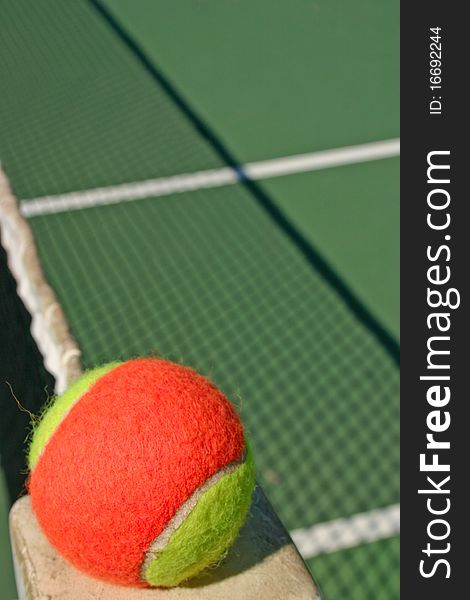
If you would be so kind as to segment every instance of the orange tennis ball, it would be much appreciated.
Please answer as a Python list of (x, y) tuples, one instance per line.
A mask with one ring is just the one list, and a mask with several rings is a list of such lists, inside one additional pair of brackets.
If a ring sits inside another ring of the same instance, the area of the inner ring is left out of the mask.
[(29, 452), (30, 475), (28, 485), (34, 512), (48, 539), (76, 567), (96, 577), (119, 584), (139, 586), (174, 586), (219, 560), (234, 540), (247, 514), (254, 485), (254, 472), (251, 452), (246, 443), (241, 421), (227, 398), (208, 380), (190, 368), (157, 358), (143, 358), (121, 363), (112, 363), (87, 372), (49, 406), (34, 431)]

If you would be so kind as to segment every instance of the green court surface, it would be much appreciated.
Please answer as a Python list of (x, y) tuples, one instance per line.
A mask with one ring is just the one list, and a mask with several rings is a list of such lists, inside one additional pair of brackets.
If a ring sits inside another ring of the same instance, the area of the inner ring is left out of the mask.
[(167, 0), (130, 2), (126, 0), (105, 0), (108, 6), (183, 94), (237, 156), (243, 162), (396, 137), (398, 133), (399, 103), (399, 3), (394, 0), (360, 0), (353, 4), (338, 0), (311, 1), (233, 0), (229, 2), (182, 0), (177, 3)]
[[(245, 162), (390, 138), (398, 135), (399, 107), (399, 2), (363, 0), (349, 7), (337, 0), (326, 2), (299, 0), (284, 2), (236, 0), (229, 3), (183, 1), (176, 4), (170, 0), (131, 3), (126, 0), (107, 0), (107, 4), (177, 87), (241, 161)], [(399, 338), (399, 284), (398, 269), (399, 185), (398, 160), (353, 168), (343, 176), (337, 172), (294, 176), (265, 184), (274, 198), (335, 265), (343, 276), (391, 331)]]
[[(396, 572), (399, 568), (400, 552), (399, 537), (392, 537), (387, 539), (354, 548), (316, 557), (308, 562), (318, 579), (322, 588), (328, 589), (329, 595), (333, 598), (361, 598), (365, 600), (387, 600), (391, 598), (400, 598), (396, 578)], [(342, 565), (341, 576), (338, 577), (338, 564)], [(359, 571), (363, 574), (361, 580), (356, 576)]]
[(394, 336), (399, 339), (399, 276), (397, 267), (399, 263), (399, 201), (399, 159), (389, 159), (264, 180), (263, 185), (296, 226), (326, 256), (335, 269)]
[[(277, 508), (282, 506), (284, 520), (291, 529), (394, 502), (399, 470), (395, 445), (398, 426), (397, 406), (393, 399), (398, 387), (397, 366), (368, 330), (361, 326), (326, 283), (240, 185), (221, 188), (30, 219), (50, 282), (59, 295), (88, 367), (117, 357), (153, 352), (189, 363), (214, 378), (231, 397), (239, 398), (241, 412), (258, 451), (261, 478)], [(274, 470), (282, 482), (279, 487), (263, 481), (263, 470)], [(315, 497), (319, 488), (335, 480), (331, 494)], [(363, 428), (371, 409), (376, 413), (370, 430)], [(356, 480), (362, 482), (353, 495), (350, 491)], [(304, 480), (308, 472), (315, 473), (311, 480)], [(375, 469), (377, 459), (381, 465), (380, 473)], [(348, 467), (353, 455), (356, 462)]]
[[(398, 243), (398, 158), (392, 158), (263, 180), (255, 184), (243, 180), (224, 186), (29, 217), (47, 278), (59, 297), (87, 367), (102, 362), (151, 352), (188, 363), (213, 378), (236, 403), (254, 446), (259, 480), (287, 528), (295, 530), (397, 504), (399, 498)], [(107, 0), (106, 5), (119, 22), (118, 28), (91, 2), (81, 0), (64, 7), (60, 0), (43, 0), (40, 5), (21, 0), (6, 5), (0, 78), (9, 82), (0, 104), (0, 159), (18, 198), (28, 207), (34, 198), (225, 167), (230, 165), (392, 138), (398, 136), (398, 2), (360, 0), (355, 6), (337, 2), (168, 2)], [(320, 581), (326, 600), (395, 599), (398, 595), (398, 540), (396, 536), (305, 559)], [(144, 49), (145, 57), (139, 56), (133, 43)]]

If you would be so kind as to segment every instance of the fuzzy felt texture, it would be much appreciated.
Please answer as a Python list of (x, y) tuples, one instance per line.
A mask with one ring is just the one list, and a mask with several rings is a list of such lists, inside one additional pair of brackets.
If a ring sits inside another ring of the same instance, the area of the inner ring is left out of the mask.
[(29, 470), (33, 469), (43, 449), (61, 421), (72, 406), (91, 386), (96, 380), (119, 364), (118, 362), (105, 365), (86, 372), (69, 387), (61, 396), (52, 398), (52, 401), (46, 405), (37, 424), (33, 423), (33, 431), (29, 448), (28, 457)]
[(168, 543), (148, 565), (143, 576), (153, 586), (171, 587), (179, 584), (220, 561), (224, 556), (226, 551), (232, 544), (245, 520), (249, 508), (255, 481), (253, 459), (251, 450), (247, 444), (248, 451), (244, 462), (233, 472), (225, 475), (204, 493), (195, 507), (181, 525), (172, 535)]
[(39, 522), (52, 544), (77, 567), (99, 578), (126, 585), (149, 585), (142, 581), (140, 571), (149, 546), (161, 533), (178, 509), (201, 484), (225, 466), (240, 459), (245, 447), (242, 425), (234, 409), (222, 393), (209, 381), (191, 369), (161, 359), (145, 358), (119, 364), (95, 379), (90, 371), (85, 390), (77, 402), (66, 402), (67, 406), (50, 437), (44, 436), (45, 444), (37, 457), (39, 442), (32, 441), (36, 456), (28, 485), (33, 507)]

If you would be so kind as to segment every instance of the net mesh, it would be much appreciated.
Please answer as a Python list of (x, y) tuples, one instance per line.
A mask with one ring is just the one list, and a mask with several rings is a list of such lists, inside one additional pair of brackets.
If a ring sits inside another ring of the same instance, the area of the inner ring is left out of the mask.
[[(0, 422), (0, 446), (1, 464), (4, 469), (6, 484), (12, 500), (16, 499), (23, 493), (26, 468), (26, 462), (23, 450), (25, 439), (29, 430), (30, 418), (27, 411), (38, 412), (42, 404), (53, 394), (54, 380), (44, 367), (42, 358), (29, 333), (31, 318), (17, 295), (16, 283), (8, 269), (6, 252), (0, 245), (0, 326), (2, 333), (0, 348), (0, 399), (2, 415)], [(20, 401), (23, 411), (18, 405), (16, 400)]]
[[(30, 218), (48, 281), (57, 293), (82, 352), (85, 366), (146, 353), (154, 353), (187, 363), (213, 378), (237, 405), (256, 451), (258, 478), (288, 529), (295, 529), (397, 503), (399, 480), (399, 377), (396, 359), (339, 292), (265, 208), (248, 185), (241, 184), (77, 211)], [(58, 0), (20, 1), (3, 6), (1, 81), (7, 82), (0, 106), (0, 149), (2, 161), (18, 197), (24, 201), (40, 196), (226, 166), (225, 161), (161, 85), (90, 3), (80, 0), (66, 6)], [(327, 600), (398, 597), (398, 545), (394, 538), (312, 559), (308, 562), (318, 576)]]

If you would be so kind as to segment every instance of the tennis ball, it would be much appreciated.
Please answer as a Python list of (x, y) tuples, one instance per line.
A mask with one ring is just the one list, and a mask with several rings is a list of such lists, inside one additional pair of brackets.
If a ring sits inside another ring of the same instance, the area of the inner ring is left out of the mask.
[(28, 484), (33, 509), (45, 534), (58, 551), (79, 569), (101, 579), (124, 585), (170, 587), (178, 584), (219, 561), (236, 537), (246, 517), (254, 485), (254, 470), (251, 450), (245, 440), (240, 419), (226, 397), (209, 381), (190, 368), (157, 358), (143, 358), (121, 363), (111, 363), (87, 372), (47, 408), (33, 432), (29, 452), (30, 474)]

